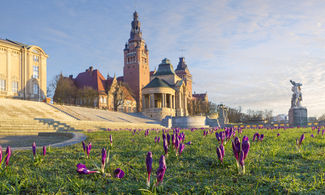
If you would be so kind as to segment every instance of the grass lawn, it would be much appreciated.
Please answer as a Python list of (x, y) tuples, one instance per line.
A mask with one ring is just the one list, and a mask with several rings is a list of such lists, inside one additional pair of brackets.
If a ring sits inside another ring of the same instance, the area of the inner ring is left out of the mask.
[[(249, 194), (256, 193), (270, 194), (277, 193), (308, 193), (325, 194), (325, 137), (310, 128), (296, 128), (287, 130), (245, 129), (239, 137), (248, 136), (251, 146), (245, 162), (246, 175), (239, 175), (232, 149), (231, 141), (227, 141), (225, 148), (225, 155), (222, 165), (218, 160), (215, 147), (220, 145), (215, 136), (214, 132), (204, 137), (201, 129), (193, 131), (187, 130), (180, 130), (186, 134), (184, 143), (191, 141), (193, 145), (186, 145), (182, 155), (177, 157), (171, 146), (166, 161), (167, 167), (163, 184), (157, 190), (161, 193), (213, 193), (245, 193)], [(92, 142), (92, 147), (89, 160), (85, 156), (81, 143), (63, 148), (49, 148), (44, 160), (33, 161), (32, 150), (26, 151), (13, 151), (8, 168), (3, 165), (0, 171), (0, 194), (17, 193), (64, 193), (68, 194), (83, 193), (119, 193), (140, 194), (139, 189), (146, 189), (146, 180), (147, 176), (145, 160), (147, 152), (151, 150), (153, 157), (152, 184), (156, 179), (156, 171), (159, 165), (159, 158), (164, 152), (161, 131), (151, 130), (146, 138), (143, 130), (133, 135), (132, 131), (122, 130), (120, 131), (91, 132), (85, 133), (88, 137), (85, 143)], [(76, 172), (77, 163), (83, 163), (91, 170), (95, 170), (100, 167), (101, 159), (101, 151), (102, 147), (110, 148), (110, 164), (106, 168), (106, 172), (112, 174), (116, 168), (121, 168), (125, 173), (124, 178), (119, 179), (98, 173), (87, 175), (81, 175)], [(257, 132), (265, 135), (264, 140), (259, 142), (252, 142), (252, 136)], [(306, 137), (299, 152), (296, 147), (296, 140), (304, 133)], [(113, 135), (113, 148), (109, 147), (109, 134)], [(155, 145), (155, 136), (161, 136), (160, 142)], [(41, 156), (42, 151), (38, 148), (37, 153)]]

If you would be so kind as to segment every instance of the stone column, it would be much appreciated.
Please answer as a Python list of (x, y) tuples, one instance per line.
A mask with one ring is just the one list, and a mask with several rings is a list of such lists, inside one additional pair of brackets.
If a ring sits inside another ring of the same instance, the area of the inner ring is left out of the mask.
[(150, 100), (149, 98), (150, 106), (148, 107), (153, 108), (154, 108), (154, 94), (150, 94)]
[(178, 104), (178, 108), (181, 109), (182, 102), (181, 97), (181, 93), (179, 93), (178, 98), (179, 103)]
[(164, 93), (162, 93), (162, 108), (165, 107), (166, 107), (166, 94)]
[(169, 98), (169, 99), (170, 105), (169, 103), (169, 108), (173, 108), (172, 95), (170, 93)]
[(175, 99), (175, 95), (173, 95), (172, 98), (172, 108), (175, 109), (176, 107)]

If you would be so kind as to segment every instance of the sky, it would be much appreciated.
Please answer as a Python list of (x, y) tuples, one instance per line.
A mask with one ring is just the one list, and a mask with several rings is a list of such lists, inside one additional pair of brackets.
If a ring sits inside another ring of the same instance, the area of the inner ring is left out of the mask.
[(231, 107), (241, 107), (244, 111), (248, 109), (261, 110), (267, 109), (273, 110), (273, 114), (287, 114), (290, 107), (292, 94), (290, 80), (302, 83), (303, 106), (307, 107), (309, 116), (318, 117), (325, 113), (325, 1), (321, 0), (251, 0), (247, 1), (235, 0), (163, 0), (58, 0), (38, 1), (0, 0), (0, 38), (6, 38), (27, 44), (41, 46), (49, 56), (47, 63), (47, 71), (48, 83), (58, 74), (62, 73), (67, 76), (71, 74), (76, 75), (91, 66), (99, 70), (106, 78), (106, 74), (121, 76), (123, 72), (123, 50), (130, 34), (133, 11), (138, 11), (143, 37), (147, 44), (149, 51), (149, 63), (151, 71), (158, 66), (163, 58), (169, 58), (175, 69), (180, 56), (184, 56), (189, 69), (193, 77), (193, 92), (200, 93), (207, 92), (210, 102), (221, 103)]

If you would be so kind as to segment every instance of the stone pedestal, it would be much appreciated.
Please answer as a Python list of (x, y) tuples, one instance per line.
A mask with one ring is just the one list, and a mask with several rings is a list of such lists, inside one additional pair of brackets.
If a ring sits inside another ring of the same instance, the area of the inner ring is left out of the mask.
[(289, 118), (289, 125), (292, 126), (296, 127), (299, 126), (307, 126), (307, 109), (304, 107), (293, 107), (292, 109), (291, 107), (288, 114)]

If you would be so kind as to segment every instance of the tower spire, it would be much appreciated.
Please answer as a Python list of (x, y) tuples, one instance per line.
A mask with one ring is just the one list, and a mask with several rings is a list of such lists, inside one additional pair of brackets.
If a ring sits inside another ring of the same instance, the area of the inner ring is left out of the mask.
[(130, 36), (130, 40), (141, 40), (142, 38), (142, 33), (140, 29), (141, 24), (139, 20), (138, 19), (138, 13), (135, 11), (133, 14), (133, 21), (131, 23), (131, 29)]

